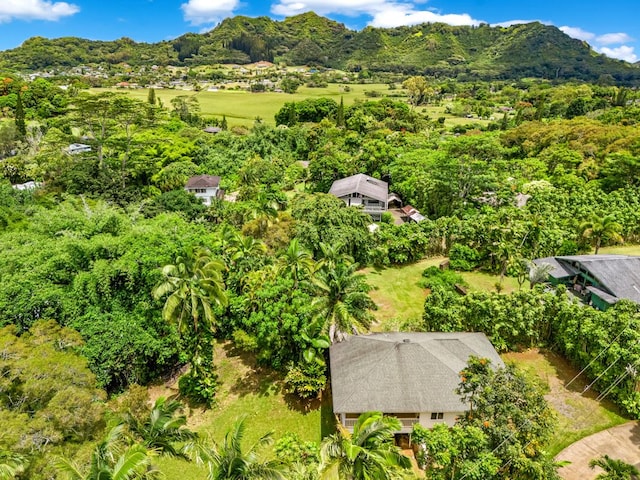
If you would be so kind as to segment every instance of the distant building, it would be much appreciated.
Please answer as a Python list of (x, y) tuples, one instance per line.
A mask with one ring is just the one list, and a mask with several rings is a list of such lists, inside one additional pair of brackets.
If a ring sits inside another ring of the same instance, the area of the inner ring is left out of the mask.
[(204, 132), (212, 134), (217, 134), (223, 131), (221, 127), (212, 126), (208, 126), (202, 130), (204, 131)]
[(329, 193), (341, 199), (349, 206), (355, 206), (362, 207), (363, 211), (371, 216), (375, 220), (380, 221), (383, 212), (387, 211), (388, 207), (388, 184), (383, 181), (364, 174), (359, 174), (335, 181), (330, 188)]
[(69, 145), (65, 150), (67, 153), (72, 154), (77, 154), (82, 153), (89, 152), (93, 151), (90, 145), (78, 143), (76, 143)]
[(403, 214), (407, 221), (412, 221), (418, 223), (426, 219), (419, 211), (410, 205), (405, 205), (401, 210)]
[(330, 348), (331, 385), (334, 412), (344, 427), (351, 431), (360, 414), (370, 411), (379, 411), (398, 418), (402, 426), (398, 433), (410, 433), (417, 422), (428, 429), (441, 422), (451, 426), (469, 408), (455, 391), (460, 382), (459, 374), (466, 366), (470, 355), (489, 359), (493, 366), (500, 368), (505, 365), (484, 333), (445, 333), (441, 332), (419, 333), (399, 332), (351, 336), (342, 342), (334, 343)]
[(584, 302), (601, 310), (605, 310), (621, 299), (627, 299), (640, 304), (640, 257), (635, 256), (599, 254), (601, 255), (592, 255), (563, 256), (542, 258), (534, 260), (535, 265), (548, 264), (552, 267), (547, 280), (554, 285), (564, 284), (573, 293)]
[(22, 191), (27, 190), (35, 190), (35, 189), (40, 187), (42, 183), (33, 181), (29, 181), (21, 184), (13, 184), (12, 187), (13, 189)]
[(213, 199), (220, 199), (224, 197), (224, 191), (219, 188), (220, 178), (219, 176), (205, 175), (200, 175), (189, 178), (185, 188), (186, 191), (195, 195), (196, 197), (201, 199), (205, 205), (210, 206)]

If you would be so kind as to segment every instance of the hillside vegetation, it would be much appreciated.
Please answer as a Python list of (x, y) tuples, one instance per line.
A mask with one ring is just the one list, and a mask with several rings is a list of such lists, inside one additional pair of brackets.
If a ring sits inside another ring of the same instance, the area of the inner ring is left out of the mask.
[(595, 81), (604, 77), (621, 84), (639, 84), (640, 69), (635, 65), (608, 58), (593, 51), (587, 43), (571, 38), (555, 27), (534, 23), (516, 25), (506, 28), (483, 24), (477, 27), (430, 24), (386, 29), (368, 27), (360, 31), (353, 31), (341, 24), (310, 12), (278, 21), (265, 17), (252, 18), (240, 16), (227, 19), (207, 34), (189, 33), (175, 39), (152, 44), (137, 43), (127, 38), (111, 41), (97, 41), (68, 37), (51, 40), (40, 37), (30, 38), (20, 47), (0, 53), (0, 69), (36, 70), (54, 67), (70, 67), (82, 64), (116, 64), (125, 62), (131, 65), (200, 65), (224, 63), (245, 64), (262, 60), (297, 65), (303, 64), (357, 71), (393, 71), (408, 74), (426, 74), (466, 79), (506, 79), (533, 77), (563, 80), (572, 79)]

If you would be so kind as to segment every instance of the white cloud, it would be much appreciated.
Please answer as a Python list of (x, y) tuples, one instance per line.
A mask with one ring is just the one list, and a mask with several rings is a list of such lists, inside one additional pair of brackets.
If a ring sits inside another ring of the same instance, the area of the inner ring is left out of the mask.
[(474, 19), (469, 14), (442, 14), (431, 10), (417, 9), (415, 4), (426, 3), (426, 0), (417, 0), (413, 2), (402, 2), (391, 0), (279, 0), (278, 3), (272, 5), (271, 12), (277, 15), (290, 16), (309, 11), (313, 11), (321, 15), (334, 14), (340, 14), (350, 16), (367, 15), (371, 17), (369, 25), (377, 27), (393, 27), (403, 25), (411, 25), (430, 22), (440, 22), (452, 25), (476, 25), (482, 22)]
[(195, 25), (209, 24), (218, 22), (224, 18), (232, 15), (234, 10), (239, 6), (239, 0), (188, 0), (188, 2), (181, 5), (184, 15), (185, 20)]
[(609, 57), (627, 61), (631, 63), (637, 62), (639, 60), (638, 56), (634, 52), (634, 47), (626, 45), (622, 45), (614, 48), (604, 47), (596, 48), (596, 51), (600, 52)]
[(593, 40), (596, 36), (595, 34), (584, 30), (578, 27), (562, 26), (558, 28), (567, 35), (573, 38), (579, 39), (580, 40), (589, 41)]
[(389, 6), (374, 14), (370, 25), (377, 27), (394, 27), (404, 25), (413, 25), (423, 23), (434, 23), (438, 22), (456, 26), (463, 25), (478, 25), (481, 21), (474, 19), (469, 14), (441, 14), (426, 10), (414, 10), (412, 6), (406, 6), (400, 7)]
[(625, 33), (620, 32), (618, 33), (609, 33), (601, 35), (596, 38), (596, 42), (602, 45), (621, 44), (633, 41), (633, 40), (629, 35)]
[(56, 21), (63, 17), (74, 15), (81, 10), (77, 5), (64, 2), (54, 2), (46, 0), (2, 0), (0, 3), (0, 23), (5, 23), (16, 19), (23, 20), (41, 20)]

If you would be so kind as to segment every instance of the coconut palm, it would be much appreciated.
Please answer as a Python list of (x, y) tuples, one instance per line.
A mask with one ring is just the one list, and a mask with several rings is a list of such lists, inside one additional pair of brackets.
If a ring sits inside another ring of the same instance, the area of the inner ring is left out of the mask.
[(311, 275), (315, 267), (315, 263), (311, 254), (299, 244), (298, 238), (294, 238), (290, 242), (288, 247), (281, 255), (278, 259), (277, 268), (278, 275), (289, 275), (294, 281), (294, 288), (297, 288), (300, 280)]
[(328, 333), (332, 343), (343, 340), (348, 333), (356, 333), (367, 330), (373, 317), (369, 311), (376, 307), (368, 294), (369, 287), (366, 283), (363, 275), (356, 274), (357, 264), (346, 265), (340, 262), (334, 269), (324, 269), (318, 272), (314, 280), (317, 290), (318, 297), (314, 303), (314, 308), (318, 317), (322, 320), (324, 327), (322, 332)]
[(608, 215), (602, 218), (595, 215), (593, 215), (590, 220), (582, 223), (579, 228), (583, 238), (588, 239), (595, 248), (595, 254), (597, 255), (602, 244), (608, 242), (623, 243), (623, 237), (621, 236), (622, 228), (621, 224), (615, 221), (614, 216)]
[(284, 480), (283, 469), (281, 465), (272, 461), (263, 461), (259, 459), (258, 450), (263, 447), (272, 443), (272, 433), (268, 433), (262, 437), (246, 451), (241, 450), (245, 431), (245, 417), (240, 417), (226, 434), (224, 440), (221, 444), (211, 441), (211, 445), (196, 444), (190, 445), (190, 451), (197, 462), (206, 466), (208, 470), (208, 480)]
[(27, 465), (27, 461), (25, 457), (11, 451), (0, 448), (0, 480), (13, 480), (18, 474), (23, 473)]
[(319, 244), (320, 250), (319, 255), (319, 260), (316, 265), (318, 269), (332, 269), (341, 263), (346, 265), (350, 265), (354, 263), (354, 258), (344, 252), (344, 248), (342, 244), (329, 244), (322, 242)]
[(545, 282), (548, 278), (550, 273), (554, 268), (551, 264), (542, 262), (544, 263), (537, 264), (531, 261), (527, 262), (529, 274), (528, 273), (530, 289), (532, 289), (536, 284)]
[(185, 427), (187, 419), (185, 415), (178, 415), (182, 408), (182, 404), (174, 400), (170, 400), (160, 397), (155, 402), (148, 418), (142, 421), (130, 414), (126, 414), (124, 419), (131, 432), (140, 439), (145, 447), (156, 450), (160, 455), (179, 456), (184, 456), (183, 452), (176, 448), (176, 443), (190, 441), (197, 438), (197, 434)]
[(162, 298), (168, 294), (162, 313), (164, 320), (176, 324), (181, 335), (197, 335), (202, 328), (211, 331), (215, 325), (215, 319), (212, 309), (213, 305), (225, 306), (227, 302), (221, 273), (224, 268), (224, 264), (217, 260), (212, 259), (208, 250), (199, 249), (178, 258), (175, 264), (167, 265), (162, 269), (163, 279), (154, 289), (153, 294), (156, 299)]
[(592, 459), (589, 463), (590, 468), (600, 467), (604, 472), (599, 474), (595, 479), (604, 480), (634, 480), (638, 479), (640, 475), (640, 471), (633, 465), (617, 459), (613, 459), (606, 454), (596, 459)]
[(393, 417), (386, 417), (380, 412), (368, 412), (360, 415), (354, 426), (351, 434), (345, 430), (325, 438), (321, 446), (321, 478), (328, 479), (365, 480), (399, 478), (403, 470), (411, 468), (410, 460), (402, 454), (393, 443), (394, 433), (401, 429), (400, 421)]
[(154, 453), (140, 444), (128, 445), (124, 442), (123, 425), (119, 425), (111, 429), (107, 435), (95, 448), (92, 454), (91, 462), (87, 469), (83, 470), (67, 459), (59, 458), (54, 462), (56, 469), (70, 480), (149, 480), (161, 478), (162, 474), (151, 465), (151, 459)]

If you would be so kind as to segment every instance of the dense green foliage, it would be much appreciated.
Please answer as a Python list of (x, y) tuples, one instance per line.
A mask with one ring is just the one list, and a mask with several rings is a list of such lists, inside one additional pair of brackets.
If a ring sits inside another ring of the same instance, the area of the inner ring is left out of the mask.
[[(126, 38), (108, 42), (66, 37), (53, 40), (37, 37), (31, 38), (18, 48), (3, 52), (0, 58), (0, 67), (37, 70), (53, 67), (73, 67), (84, 64), (102, 64), (107, 67), (125, 62), (130, 65), (206, 65), (224, 63), (247, 63), (261, 60), (287, 63), (291, 65), (314, 65), (358, 71), (364, 70), (436, 75), (462, 79), (497, 79), (531, 77), (554, 79), (575, 79), (595, 81), (605, 77), (618, 83), (637, 84), (640, 73), (634, 66), (597, 54), (584, 42), (569, 37), (556, 28), (535, 22), (508, 27), (474, 26), (452, 26), (438, 23), (385, 29), (368, 27), (360, 31), (349, 30), (344, 25), (309, 12), (276, 22), (267, 17), (249, 18), (240, 16), (226, 19), (211, 31), (203, 34), (188, 33), (174, 40), (154, 44), (138, 43)], [(580, 114), (576, 103), (576, 114)]]

